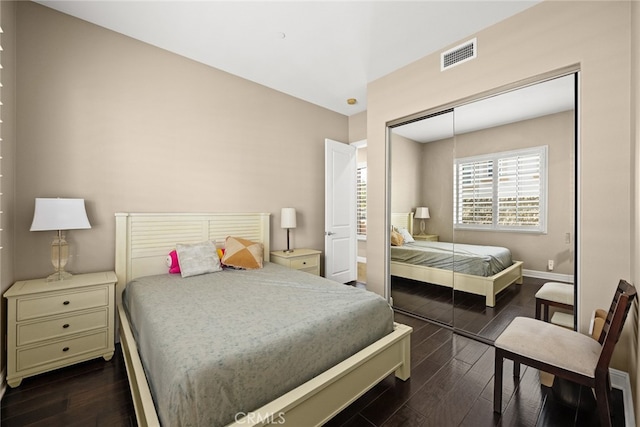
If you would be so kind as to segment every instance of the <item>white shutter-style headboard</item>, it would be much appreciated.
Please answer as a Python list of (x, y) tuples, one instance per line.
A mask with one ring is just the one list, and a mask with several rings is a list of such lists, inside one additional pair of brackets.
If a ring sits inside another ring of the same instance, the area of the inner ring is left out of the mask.
[(129, 281), (142, 276), (167, 273), (166, 257), (177, 243), (194, 243), (209, 240), (222, 247), (227, 236), (239, 237), (264, 244), (264, 260), (269, 262), (270, 246), (270, 213), (116, 213), (116, 242), (115, 267), (118, 278), (118, 298)]
[(413, 222), (414, 212), (407, 213), (391, 213), (391, 225), (393, 226), (406, 228), (413, 237)]

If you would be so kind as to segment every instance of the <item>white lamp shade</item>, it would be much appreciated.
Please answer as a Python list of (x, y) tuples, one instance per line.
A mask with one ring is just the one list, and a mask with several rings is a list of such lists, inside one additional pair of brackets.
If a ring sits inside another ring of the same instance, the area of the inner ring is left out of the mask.
[(415, 218), (418, 219), (428, 219), (430, 218), (429, 209), (428, 207), (417, 207), (416, 209)]
[(70, 230), (75, 229), (87, 229), (91, 228), (86, 212), (85, 207), (84, 199), (48, 198), (36, 198), (34, 216), (30, 231)]
[(281, 208), (281, 228), (296, 228), (296, 212), (295, 208)]

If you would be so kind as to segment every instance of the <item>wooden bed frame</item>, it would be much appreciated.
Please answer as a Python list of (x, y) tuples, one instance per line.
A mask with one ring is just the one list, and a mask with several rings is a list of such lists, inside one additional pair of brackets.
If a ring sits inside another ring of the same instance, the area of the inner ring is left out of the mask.
[[(116, 213), (116, 235), (115, 268), (118, 279), (116, 296), (119, 325), (119, 335), (137, 419), (138, 426), (159, 426), (160, 424), (146, 376), (131, 328), (122, 304), (122, 293), (129, 281), (142, 276), (167, 273), (165, 258), (177, 243), (192, 243), (208, 240), (222, 243), (227, 236), (231, 235), (262, 243), (264, 247), (264, 260), (269, 261), (270, 213), (221, 213), (201, 214), (179, 213)], [(232, 426), (292, 425), (322, 425), (391, 373), (395, 372), (396, 377), (406, 381), (410, 375), (410, 335), (413, 328), (396, 323), (393, 332), (309, 381), (258, 409), (239, 417)]]
[[(494, 307), (496, 295), (513, 283), (523, 284), (523, 261), (515, 261), (511, 266), (492, 276), (484, 277), (455, 272), (448, 270), (418, 265), (404, 263), (396, 261), (390, 261), (390, 275), (448, 287), (461, 291), (478, 295), (485, 296), (487, 306)], [(413, 236), (413, 212), (408, 213), (392, 213), (391, 222), (393, 226), (406, 228)]]

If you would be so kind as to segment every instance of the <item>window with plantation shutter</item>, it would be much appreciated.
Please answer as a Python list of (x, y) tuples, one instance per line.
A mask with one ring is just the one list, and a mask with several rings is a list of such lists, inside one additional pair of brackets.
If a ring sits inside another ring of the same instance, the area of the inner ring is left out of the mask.
[(547, 146), (527, 149), (456, 159), (454, 171), (454, 226), (460, 229), (539, 232), (546, 233), (546, 178)]
[(356, 210), (357, 218), (357, 236), (366, 236), (367, 214), (367, 165), (364, 166), (358, 166), (357, 171), (357, 212)]

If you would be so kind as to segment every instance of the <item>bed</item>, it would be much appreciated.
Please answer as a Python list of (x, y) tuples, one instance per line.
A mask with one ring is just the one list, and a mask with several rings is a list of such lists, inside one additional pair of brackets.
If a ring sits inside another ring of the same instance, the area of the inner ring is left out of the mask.
[[(391, 248), (391, 256), (390, 267), (391, 275), (448, 287), (461, 291), (478, 295), (485, 296), (487, 306), (494, 307), (497, 294), (513, 283), (522, 284), (523, 276), (523, 261), (510, 260), (510, 252), (505, 248), (455, 244), (444, 242), (433, 243), (416, 241), (410, 245), (405, 245)], [(392, 213), (391, 223), (395, 227), (405, 228), (409, 234), (413, 234), (413, 212), (409, 213)], [(432, 250), (427, 257), (424, 253), (430, 246)], [(436, 263), (429, 265), (425, 265), (432, 261)]]
[[(322, 371), (297, 373), (277, 376), (276, 366), (264, 365), (265, 353), (255, 353), (239, 344), (242, 335), (258, 344), (254, 351), (278, 352), (288, 365), (293, 358), (288, 353), (299, 341), (301, 349), (318, 352), (318, 341), (304, 341), (306, 335), (320, 335), (323, 329), (335, 334), (338, 329), (351, 330), (347, 326), (356, 320), (338, 317), (315, 323), (313, 334), (305, 333), (304, 324), (317, 321), (310, 319), (283, 321), (281, 310), (255, 310), (255, 303), (242, 300), (239, 306), (237, 294), (215, 294), (221, 305), (214, 309), (202, 292), (226, 292), (243, 286), (241, 295), (257, 297), (267, 308), (283, 304), (295, 293), (302, 295), (334, 293), (333, 300), (344, 312), (355, 289), (302, 272), (287, 269), (269, 262), (269, 214), (235, 214), (117, 213), (116, 218), (116, 273), (118, 277), (117, 307), (120, 339), (139, 426), (192, 422), (167, 418), (167, 410), (158, 410), (153, 400), (166, 399), (165, 384), (169, 380), (157, 374), (152, 365), (165, 366), (168, 373), (176, 371), (203, 353), (227, 354), (226, 359), (217, 359), (209, 364), (223, 367), (215, 375), (230, 378), (230, 384), (258, 384), (257, 377), (272, 375), (279, 379), (260, 397), (263, 401), (257, 406), (234, 408), (235, 415), (223, 423), (236, 426), (280, 424), (291, 425), (321, 425), (391, 373), (404, 381), (410, 376), (410, 327), (392, 322), (383, 336), (371, 335), (359, 344), (343, 340), (342, 347), (365, 346), (346, 350), (347, 358), (317, 362), (306, 356), (309, 363)], [(185, 279), (167, 273), (165, 258), (178, 242), (193, 243), (208, 240), (220, 244), (229, 234), (263, 244), (264, 269), (250, 271), (223, 271)], [(182, 329), (167, 326), (179, 321), (174, 308), (184, 304), (182, 293), (164, 296), (163, 286), (175, 293), (179, 288), (195, 296), (197, 302), (185, 317), (191, 334), (180, 337)], [(225, 304), (240, 312), (237, 318), (222, 314), (216, 318), (216, 328), (204, 328), (194, 316), (197, 311), (217, 313)], [(187, 366), (184, 374), (173, 376), (200, 378), (197, 392), (180, 383), (169, 395), (179, 397), (182, 386), (185, 394), (197, 394), (206, 388), (207, 374)], [(145, 304), (159, 316), (146, 321), (150, 324), (162, 324), (160, 332), (146, 329), (145, 323), (137, 323)], [(180, 342), (186, 353), (175, 353), (175, 349), (165, 351), (166, 341)], [(215, 344), (197, 333), (219, 331), (222, 337)], [(202, 407), (182, 408), (172, 406), (168, 412), (198, 412)], [(322, 350), (341, 346), (340, 341), (330, 342), (325, 335)], [(386, 302), (373, 294), (365, 291), (368, 296), (355, 298), (364, 304), (366, 299)], [(232, 356), (222, 350), (224, 343), (241, 350)], [(329, 296), (323, 295), (327, 303), (308, 303), (331, 310)], [(212, 400), (228, 399), (233, 392), (226, 388), (224, 394), (215, 396)], [(296, 338), (286, 338), (293, 328), (304, 332)], [(285, 376), (298, 378), (279, 389)], [(202, 350), (197, 343), (207, 343), (216, 350)], [(208, 276), (215, 277), (219, 284), (212, 286), (206, 281)], [(144, 297), (131, 301), (132, 295), (139, 292)], [(265, 389), (264, 385), (251, 392), (258, 395)], [(252, 312), (262, 315), (259, 321), (251, 318)], [(215, 384), (222, 384), (220, 377), (212, 377)], [(184, 404), (172, 399), (170, 406)], [(303, 309), (288, 311), (311, 312), (307, 308)], [(175, 366), (170, 364), (173, 359), (181, 362)], [(363, 318), (361, 322), (372, 323), (371, 319)]]

